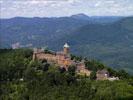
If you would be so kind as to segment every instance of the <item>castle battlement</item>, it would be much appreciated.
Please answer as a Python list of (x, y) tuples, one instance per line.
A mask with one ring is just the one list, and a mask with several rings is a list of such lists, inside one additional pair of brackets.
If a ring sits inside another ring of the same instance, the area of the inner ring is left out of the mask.
[(52, 62), (57, 64), (61, 67), (63, 67), (67, 70), (70, 65), (75, 65), (76, 67), (76, 72), (79, 73), (81, 72), (87, 75), (90, 75), (90, 70), (89, 72), (86, 68), (85, 70), (85, 64), (82, 62), (76, 62), (72, 60), (71, 61), (71, 57), (69, 51), (70, 46), (66, 43), (65, 44), (63, 47), (63, 51), (57, 52), (54, 54), (49, 53), (45, 53), (44, 50), (40, 49), (34, 48), (33, 55), (33, 60), (41, 60), (45, 59), (49, 62)]

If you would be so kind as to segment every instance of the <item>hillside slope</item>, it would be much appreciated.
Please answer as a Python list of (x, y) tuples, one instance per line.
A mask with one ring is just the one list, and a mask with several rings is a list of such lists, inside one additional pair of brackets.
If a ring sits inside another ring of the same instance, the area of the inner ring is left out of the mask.
[[(133, 73), (133, 66), (132, 68), (133, 62), (133, 27), (132, 22), (133, 24), (133, 18), (131, 17), (127, 18), (125, 18), (121, 20), (114, 23), (100, 24), (89, 24), (82, 27), (78, 29), (70, 34), (65, 36), (59, 41), (53, 42), (55, 48), (60, 46), (60, 45), (66, 41), (68, 41), (72, 48), (72, 52), (79, 55), (86, 56), (92, 59), (95, 59), (102, 60), (105, 64), (113, 66), (118, 69), (122, 67), (124, 69), (131, 73)], [(55, 43), (57, 44), (54, 44)]]
[(6, 47), (10, 47), (13, 43), (19, 42), (21, 44), (26, 45), (27, 43), (31, 43), (34, 45), (32, 46), (37, 46), (39, 47), (43, 45), (43, 46), (48, 44), (46, 43), (53, 39), (59, 40), (57, 39), (60, 38), (65, 35), (63, 34), (68, 34), (70, 31), (75, 30), (75, 29), (87, 24), (88, 22), (81, 20), (79, 20), (67, 17), (55, 18), (27, 18), (15, 17), (17, 18), (7, 19), (1, 19), (1, 24), (0, 33), (1, 43), (0, 47), (2, 48)]
[(50, 63), (45, 60), (41, 61), (41, 60), (32, 61), (32, 54), (33, 54), (32, 50), (28, 49), (18, 49), (14, 50), (10, 49), (0, 49), (0, 100), (89, 100), (132, 100), (133, 96), (133, 77), (128, 74), (123, 70), (119, 71), (118, 72), (110, 68), (106, 68), (108, 69), (110, 75), (114, 75), (119, 77), (121, 79), (119, 80), (114, 81), (104, 80), (95, 80), (96, 76), (96, 70), (106, 67), (101, 63), (86, 60), (87, 65), (89, 69), (91, 68), (93, 72), (90, 76), (78, 75), (77, 74), (74, 66), (70, 66), (68, 67), (68, 71), (64, 70), (55, 64)]
[(11, 47), (12, 44), (19, 42), (21, 46), (22, 45), (25, 46), (28, 44), (32, 44), (32, 47), (47, 47), (54, 50), (60, 50), (62, 45), (66, 42), (67, 42), (71, 45), (71, 49), (72, 53), (88, 57), (91, 59), (95, 59), (103, 61), (106, 64), (112, 66), (119, 69), (119, 68), (123, 68), (128, 71), (128, 72), (133, 73), (133, 23), (133, 17), (101, 17), (88, 17), (84, 15), (75, 15), (70, 17), (52, 18), (23, 18), (19, 17), (8, 19), (2, 19), (0, 20), (1, 24), (0, 31), (0, 48), (7, 48)]

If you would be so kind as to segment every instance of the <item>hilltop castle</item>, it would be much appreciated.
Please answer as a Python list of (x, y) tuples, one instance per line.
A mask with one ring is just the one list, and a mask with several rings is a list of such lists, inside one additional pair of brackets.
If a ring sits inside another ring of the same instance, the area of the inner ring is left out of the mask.
[(66, 42), (63, 47), (63, 51), (58, 52), (54, 53), (45, 53), (44, 50), (40, 49), (34, 49), (33, 54), (33, 60), (37, 60), (35, 59), (40, 60), (46, 59), (49, 63), (50, 62), (57, 64), (61, 67), (63, 67), (67, 70), (69, 66), (73, 65), (76, 66), (76, 72), (80, 74), (83, 74), (88, 76), (90, 75), (90, 71), (85, 68), (85, 65), (83, 61), (81, 62), (77, 62), (73, 60), (71, 60), (70, 51), (70, 47)]
[[(76, 66), (76, 72), (77, 74), (90, 76), (91, 71), (87, 69), (86, 69), (84, 61), (76, 61), (71, 59), (70, 52), (70, 47), (66, 42), (63, 47), (63, 51), (57, 52), (45, 52), (43, 49), (39, 49), (35, 48), (33, 52), (33, 60), (42, 60), (46, 59), (49, 63), (53, 63), (58, 65), (61, 68), (66, 68), (64, 69), (68, 70), (69, 66), (73, 65)], [(97, 80), (111, 80), (109, 81), (119, 80), (119, 78), (117, 77), (109, 77), (109, 72), (105, 69), (101, 70), (98, 70), (96, 74)]]

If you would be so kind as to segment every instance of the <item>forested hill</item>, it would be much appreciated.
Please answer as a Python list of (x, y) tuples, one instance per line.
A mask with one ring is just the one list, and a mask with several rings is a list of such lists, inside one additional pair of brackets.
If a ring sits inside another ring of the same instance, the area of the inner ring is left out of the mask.
[(37, 18), (39, 17), (31, 18), (27, 18), (19, 17), (8, 19), (0, 19), (1, 24), (0, 31), (0, 48), (10, 48), (12, 44), (16, 43), (20, 43), (20, 47), (26, 47), (30, 45), (30, 46), (35, 47), (47, 47), (53, 50), (60, 50), (62, 45), (66, 42), (70, 43), (72, 53), (83, 56), (86, 56), (92, 59), (96, 59), (101, 61), (108, 65), (113, 66), (118, 69), (121, 68), (125, 69), (127, 71), (132, 74), (133, 72), (133, 50), (132, 52), (133, 46), (133, 17), (117, 17), (113, 16), (105, 17), (100, 17), (96, 16), (90, 17), (83, 14), (77, 14), (79, 15), (74, 15), (69, 17), (49, 18)]
[[(98, 24), (90, 24), (90, 23), (86, 25), (81, 27), (74, 31), (70, 34), (66, 35), (62, 38), (60, 40), (56, 41), (53, 42), (54, 46), (60, 47), (58, 46), (62, 45), (62, 42), (69, 41), (69, 44), (71, 44), (72, 50), (72, 52), (78, 55), (86, 56), (92, 59), (92, 58), (100, 60), (104, 62), (105, 64), (113, 66), (116, 68), (122, 68), (126, 70), (131, 73), (133, 73), (133, 33), (133, 17), (129, 17), (120, 20), (114, 23)], [(54, 44), (55, 43), (57, 44)], [(52, 49), (52, 46), (51, 47)]]
[[(91, 67), (91, 71), (94, 72), (100, 68), (106, 68), (109, 72), (110, 75), (116, 76), (120, 78), (120, 80), (113, 81), (105, 80), (103, 81), (95, 80), (95, 74), (91, 74), (90, 77), (77, 75), (74, 68), (75, 67), (69, 66), (68, 71), (63, 70), (59, 68), (59, 66), (50, 63), (45, 60), (36, 61), (32, 61), (32, 54), (33, 54), (32, 50), (28, 49), (18, 49), (14, 50), (10, 49), (0, 49), (0, 100), (132, 100), (133, 96), (133, 77), (131, 76), (123, 70), (117, 71), (106, 66), (101, 63), (98, 62), (93, 60), (85, 60), (89, 62), (86, 67), (90, 69)], [(76, 56), (74, 56), (78, 58), (80, 57)], [(84, 60), (86, 59), (82, 58), (80, 58)]]
[[(72, 34), (72, 32), (88, 24), (88, 23), (93, 24), (100, 24), (116, 22), (124, 17), (88, 17), (84, 17), (85, 15), (81, 17), (81, 13), (80, 15), (74, 15), (69, 17), (49, 18), (38, 18), (40, 17), (29, 18), (17, 17), (9, 19), (0, 19), (1, 24), (0, 28), (1, 44), (0, 46), (1, 48), (10, 47), (13, 43), (20, 42), (21, 45), (25, 45), (32, 42), (33, 46), (44, 46), (48, 45), (48, 42), (60, 39), (67, 34)], [(40, 41), (40, 43), (37, 42)]]

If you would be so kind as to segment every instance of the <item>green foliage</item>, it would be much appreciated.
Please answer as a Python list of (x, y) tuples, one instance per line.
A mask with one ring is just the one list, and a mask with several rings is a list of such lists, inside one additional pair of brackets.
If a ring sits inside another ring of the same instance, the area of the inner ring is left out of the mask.
[(126, 72), (124, 71), (126, 70), (120, 70), (119, 72), (118, 70), (118, 75), (120, 79), (126, 79), (130, 77), (128, 73)]
[(96, 72), (94, 71), (92, 71), (90, 75), (90, 79), (93, 80), (97, 79), (96, 78)]
[(48, 54), (56, 54), (54, 52), (48, 49), (45, 49), (44, 52)]
[(68, 67), (68, 73), (72, 75), (75, 75), (76, 66), (72, 66), (74, 65)]
[(46, 63), (45, 62), (42, 66), (42, 70), (45, 71), (47, 71), (49, 68), (50, 64)]
[(19, 49), (21, 50), (16, 50), (12, 51), (14, 50), (8, 50), (10, 51), (7, 50), (3, 52), (3, 50), (0, 50), (1, 53), (0, 54), (1, 55), (0, 58), (0, 71), (1, 69), (0, 74), (1, 72), (0, 76), (0, 80), (3, 81), (9, 80), (18, 79), (22, 77), (24, 73), (24, 71), (26, 68), (28, 64), (28, 63), (31, 59), (31, 54), (32, 56), (31, 50), (26, 50), (28, 51), (24, 50)]
[(110, 68), (107, 68), (108, 72), (109, 72), (110, 76), (117, 76), (117, 72), (114, 70)]
[(60, 73), (64, 73), (66, 70), (64, 67), (63, 68), (59, 68)]
[(85, 64), (87, 69), (95, 71), (100, 70), (105, 68), (105, 66), (101, 63), (97, 61), (93, 60), (88, 61), (87, 59), (85, 62)]
[(62, 48), (63, 43), (67, 42), (68, 40), (71, 45), (71, 52), (77, 54), (75, 55), (80, 55), (91, 58), (92, 59), (99, 59), (103, 62), (109, 66), (115, 67), (117, 69), (123, 69), (127, 71), (132, 74), (133, 74), (133, 66), (132, 68), (133, 62), (133, 33), (133, 17), (116, 17), (109, 16), (111, 17), (88, 17), (89, 21), (83, 20), (79, 18), (66, 17), (60, 18), (18, 18), (4, 19), (0, 19), (1, 24), (0, 31), (0, 37), (1, 37), (3, 41), (0, 41), (0, 48), (9, 48), (12, 44), (13, 43), (20, 42), (20, 46), (21, 44), (25, 46), (29, 43), (29, 37), (30, 39), (30, 43), (31, 43), (36, 47), (40, 47), (47, 46), (52, 49), (55, 50), (59, 50), (59, 48)]
[(82, 56), (76, 56), (72, 54), (71, 55), (71, 60), (80, 61), (82, 60)]
[(90, 79), (82, 76), (83, 77), (78, 77), (75, 72), (75, 66), (69, 66), (68, 71), (61, 69), (59, 69), (58, 66), (52, 65), (50, 64), (46, 61), (31, 61), (32, 55), (32, 53), (26, 53), (30, 51), (31, 50), (24, 50), (20, 49), (22, 50), (0, 50), (0, 100), (132, 100), (133, 96), (133, 77), (129, 76), (126, 72), (122, 70), (118, 72), (117, 72), (112, 69), (108, 68), (109, 73), (112, 75), (119, 75), (119, 77), (123, 80), (113, 81), (114, 82), (108, 81), (95, 81), (95, 74), (96, 76), (95, 70), (103, 68), (103, 64), (94, 61), (90, 62), (87, 61), (87, 65), (91, 68), (90, 64), (94, 67), (93, 71), (91, 74)]

